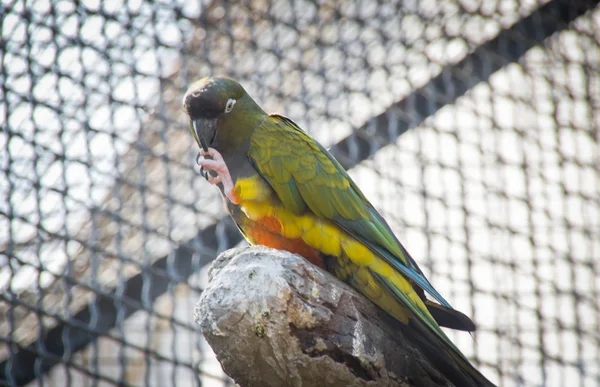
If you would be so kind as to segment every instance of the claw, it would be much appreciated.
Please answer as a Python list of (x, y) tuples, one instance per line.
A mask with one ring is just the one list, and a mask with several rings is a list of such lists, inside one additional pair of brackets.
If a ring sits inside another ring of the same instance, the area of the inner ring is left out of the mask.
[(209, 178), (209, 175), (207, 170), (203, 167), (200, 164), (201, 158), (202, 157), (201, 152), (198, 152), (198, 153), (195, 160), (197, 165), (200, 165), (200, 172), (201, 176), (203, 176), (208, 182)]

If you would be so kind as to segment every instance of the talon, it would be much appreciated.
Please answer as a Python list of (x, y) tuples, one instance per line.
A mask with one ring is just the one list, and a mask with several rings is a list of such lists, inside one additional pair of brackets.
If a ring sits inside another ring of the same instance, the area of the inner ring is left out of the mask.
[(206, 180), (210, 180), (208, 179), (209, 175), (208, 172), (202, 165), (201, 167), (201, 162), (202, 152), (198, 152), (195, 159), (196, 163), (196, 164), (200, 166), (200, 171), (199, 171), (202, 177), (203, 176)]

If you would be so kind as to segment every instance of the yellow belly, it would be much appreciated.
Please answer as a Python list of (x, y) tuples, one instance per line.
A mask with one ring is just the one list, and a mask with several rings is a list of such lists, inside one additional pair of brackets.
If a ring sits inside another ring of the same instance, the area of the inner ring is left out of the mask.
[[(406, 279), (386, 262), (363, 244), (331, 221), (319, 218), (309, 212), (302, 214), (295, 214), (285, 208), (263, 180), (252, 179), (237, 179), (235, 192), (240, 201), (239, 207), (245, 216), (239, 223), (250, 243), (259, 244), (300, 254), (314, 264), (327, 269), (339, 278), (354, 287), (391, 315), (404, 323), (408, 323), (410, 312), (373, 276), (372, 272), (386, 278), (401, 291), (408, 295), (422, 310), (427, 310), (420, 298)], [(323, 256), (335, 257), (333, 264), (324, 265)]]

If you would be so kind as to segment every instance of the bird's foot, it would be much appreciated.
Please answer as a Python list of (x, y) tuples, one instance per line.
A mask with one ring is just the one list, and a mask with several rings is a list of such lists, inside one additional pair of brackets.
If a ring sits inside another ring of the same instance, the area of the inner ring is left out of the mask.
[[(201, 168), (202, 175), (207, 179), (209, 183), (215, 185), (221, 183), (223, 184), (223, 190), (228, 199), (234, 204), (239, 204), (239, 200), (234, 192), (234, 185), (228, 168), (221, 154), (213, 148), (208, 148), (208, 151), (200, 150), (199, 155), (205, 157), (204, 159), (198, 159), (197, 161)], [(213, 176), (210, 171), (216, 172), (216, 176)]]

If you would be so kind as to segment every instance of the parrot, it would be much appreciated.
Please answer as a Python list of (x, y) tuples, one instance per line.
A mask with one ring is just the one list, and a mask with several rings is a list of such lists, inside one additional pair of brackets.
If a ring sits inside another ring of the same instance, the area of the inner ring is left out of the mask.
[(224, 77), (205, 77), (191, 84), (183, 97), (183, 109), (189, 121), (189, 129), (200, 149), (197, 160), (204, 177), (219, 188), (231, 217), (246, 240), (252, 245), (261, 245), (298, 254), (313, 264), (331, 273), (361, 293), (404, 326), (411, 326), (419, 342), (424, 344), (438, 369), (459, 387), (494, 387), (493, 383), (477, 370), (444, 333), (440, 326), (471, 332), (477, 329), (471, 319), (453, 308), (432, 285), (392, 231), (389, 225), (368, 200), (338, 161), (319, 143), (290, 119), (278, 114), (267, 114), (235, 79)]

